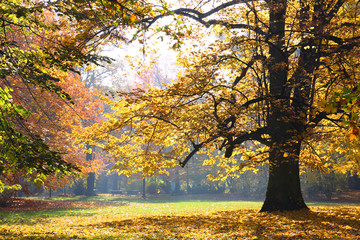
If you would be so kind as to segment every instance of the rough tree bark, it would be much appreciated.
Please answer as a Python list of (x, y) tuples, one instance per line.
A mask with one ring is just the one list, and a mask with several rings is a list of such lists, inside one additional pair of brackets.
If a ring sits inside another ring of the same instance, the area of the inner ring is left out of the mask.
[(288, 147), (286, 152), (284, 152), (284, 144), (279, 145), (279, 147), (272, 147), (269, 156), (269, 178), (265, 201), (261, 210), (262, 212), (283, 211), (289, 211), (307, 209), (307, 207), (303, 199), (300, 185), (299, 166), (300, 143)]

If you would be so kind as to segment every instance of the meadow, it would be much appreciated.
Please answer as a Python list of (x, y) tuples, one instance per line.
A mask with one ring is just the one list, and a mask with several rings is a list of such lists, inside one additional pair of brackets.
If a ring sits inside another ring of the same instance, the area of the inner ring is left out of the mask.
[(360, 239), (360, 204), (331, 204), (309, 203), (311, 211), (303, 211), (288, 213), (258, 213), (263, 202), (171, 199), (154, 199), (128, 198), (112, 196), (98, 196), (87, 198), (82, 197), (64, 198), (32, 198), (16, 202), (13, 208), (0, 210), (0, 239)]

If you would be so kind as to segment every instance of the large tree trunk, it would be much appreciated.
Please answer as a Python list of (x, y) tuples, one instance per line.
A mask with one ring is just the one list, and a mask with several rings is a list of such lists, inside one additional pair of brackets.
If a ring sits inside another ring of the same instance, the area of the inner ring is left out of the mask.
[(274, 146), (270, 151), (269, 158), (269, 180), (267, 189), (266, 198), (261, 210), (262, 212), (267, 211), (267, 212), (278, 211), (289, 211), (307, 209), (307, 207), (303, 199), (300, 185), (299, 166), (300, 142), (286, 147), (283, 145), (279, 145), (279, 147)]
[(288, 84), (288, 56), (284, 39), (285, 35), (285, 22), (287, 7), (287, 0), (267, 0), (270, 9), (269, 20), (269, 33), (270, 37), (269, 52), (270, 56), (268, 65), (271, 96), (269, 114), (267, 120), (267, 125), (269, 129), (272, 143), (270, 148), (269, 159), (269, 179), (266, 198), (261, 211), (281, 211), (306, 209), (307, 207), (303, 199), (300, 186), (299, 169), (299, 158), (301, 146), (301, 135), (303, 131), (303, 119), (299, 118), (301, 109), (294, 107), (290, 98), (292, 89), (295, 85)]

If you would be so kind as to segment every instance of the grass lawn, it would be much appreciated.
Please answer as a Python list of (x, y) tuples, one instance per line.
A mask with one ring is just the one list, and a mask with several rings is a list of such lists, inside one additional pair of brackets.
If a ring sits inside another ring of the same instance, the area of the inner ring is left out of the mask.
[(311, 211), (304, 211), (289, 213), (258, 213), (263, 202), (231, 201), (192, 200), (166, 199), (152, 199), (144, 200), (137, 198), (126, 198), (106, 196), (99, 196), (88, 198), (52, 198), (51, 200), (36, 198), (36, 202), (28, 208), (22, 206), (21, 210), (14, 209), (0, 212), (0, 239), (360, 239), (360, 204), (344, 205), (340, 204), (332, 205), (326, 205), (313, 203), (309, 204)]

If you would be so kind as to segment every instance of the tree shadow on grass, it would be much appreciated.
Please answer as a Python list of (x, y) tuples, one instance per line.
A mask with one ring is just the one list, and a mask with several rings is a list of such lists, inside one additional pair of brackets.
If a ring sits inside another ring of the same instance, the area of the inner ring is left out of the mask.
[(146, 216), (129, 219), (120, 220), (121, 216), (110, 221), (106, 218), (98, 219), (97, 223), (91, 223), (77, 224), (72, 226), (68, 229), (52, 229), (33, 231), (30, 235), (22, 236), (20, 232), (16, 235), (13, 230), (4, 235), (6, 239), (228, 239), (339, 239), (360, 239), (360, 207), (313, 207), (311, 211), (284, 212), (268, 213), (259, 213), (257, 209), (243, 209), (231, 211), (222, 211), (205, 214), (173, 215)]
[(315, 238), (328, 239), (332, 239), (336, 238), (341, 239), (360, 239), (360, 206), (337, 206), (335, 207), (311, 207), (311, 211), (282, 212), (272, 213), (282, 222), (292, 223), (292, 227), (295, 229), (300, 230)]
[(255, 210), (250, 209), (233, 211), (226, 211), (205, 215), (175, 216), (169, 216), (145, 217), (120, 221), (105, 222), (99, 225), (88, 227), (105, 228), (109, 228), (120, 233), (134, 234), (134, 236), (145, 239), (242, 239), (247, 238), (270, 239), (353, 239), (360, 238), (360, 221), (359, 208), (317, 208), (312, 211), (286, 212), (272, 213), (259, 213)]

